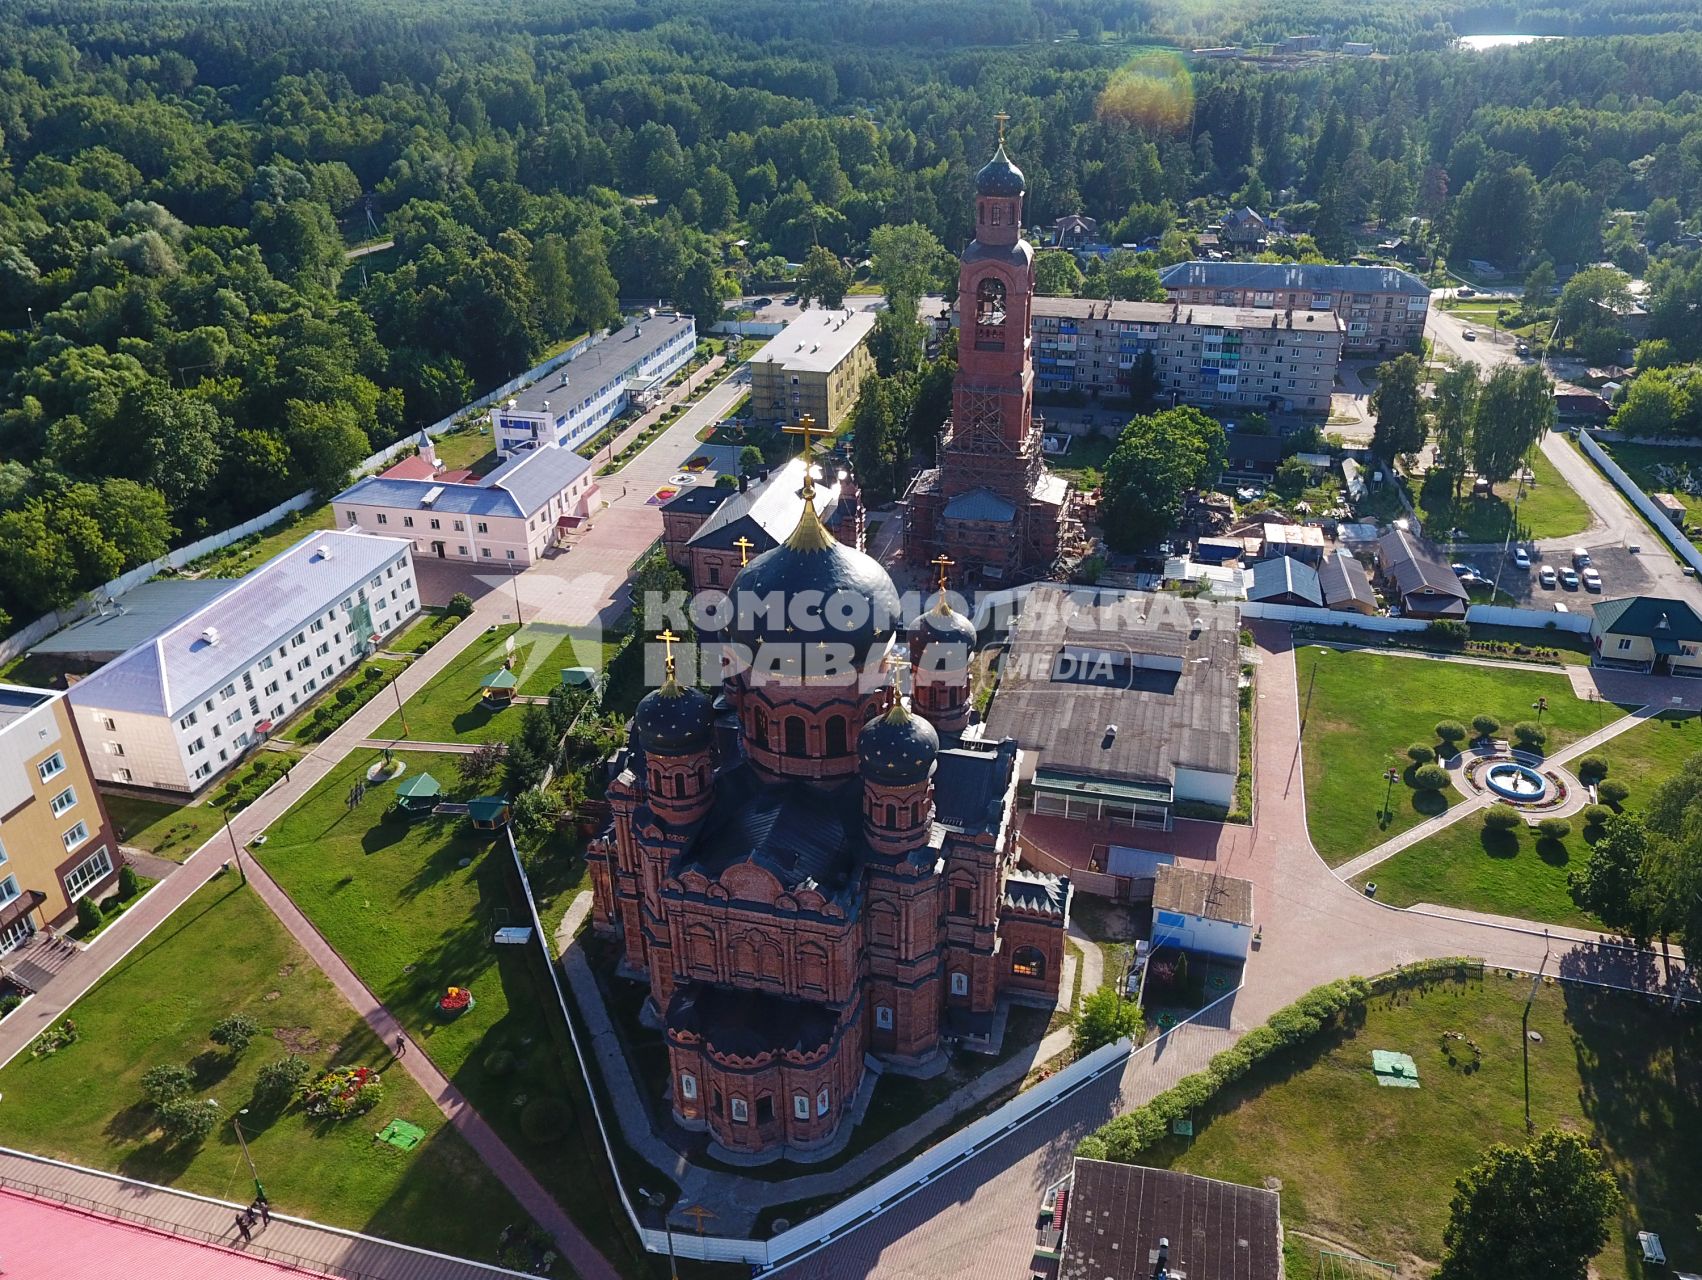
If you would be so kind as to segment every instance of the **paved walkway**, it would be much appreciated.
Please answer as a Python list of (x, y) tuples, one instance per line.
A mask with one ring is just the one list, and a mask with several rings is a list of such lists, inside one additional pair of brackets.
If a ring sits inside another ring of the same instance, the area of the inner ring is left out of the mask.
[[(1345, 882), (1351, 882), (1386, 860), (1472, 814), (1496, 803), (1500, 798), (1486, 791), (1466, 793), (1464, 799), (1443, 812), (1397, 835), (1335, 868), (1335, 874)], [(1544, 764), (1563, 765), (1592, 751), (1604, 743), (1661, 713), (1662, 707), (1645, 706), (1576, 741), (1544, 758)], [(1565, 806), (1532, 817), (1564, 816), (1582, 809), (1587, 802), (1587, 793), (1570, 796)]]
[(1685, 982), (1681, 963), (1668, 974), (1653, 953), (1557, 933), (1398, 910), (1369, 901), (1338, 879), (1313, 850), (1306, 827), (1295, 664), (1287, 626), (1260, 622), (1253, 627), (1261, 649), (1254, 745), (1259, 808), (1253, 847), (1232, 873), (1252, 879), (1263, 944), (1249, 957), (1244, 988), (1201, 1022), (1186, 1024), (1131, 1060), (1122, 1074), (1110, 1073), (981, 1150), (825, 1250), (784, 1267), (788, 1276), (860, 1280), (876, 1276), (957, 1280), (1026, 1274), (1034, 1243), (1033, 1219), (1043, 1189), (1068, 1171), (1073, 1144), (1093, 1128), (1174, 1083), (1279, 1008), (1324, 981), (1350, 974), (1371, 974), (1433, 956), (1476, 955), (1492, 967), (1534, 971), (1547, 958), (1548, 973), (1639, 990), (1667, 990), (1669, 981)]
[(1068, 925), (1068, 938), (1080, 951), (1082, 958), (1081, 992), (1084, 999), (1089, 995), (1099, 990), (1105, 981), (1103, 952), (1095, 942), (1088, 937), (1076, 920), (1072, 918)]
[[(0, 1239), (0, 1275), (32, 1276), (65, 1275), (63, 1252), (83, 1253), (106, 1243), (115, 1251), (99, 1255), (106, 1276), (171, 1275), (215, 1278), (283, 1275), (277, 1264), (302, 1269), (302, 1274), (331, 1274), (395, 1280), (487, 1280), (515, 1273), (469, 1261), (414, 1249), (273, 1212), (270, 1225), (255, 1225), (251, 1243), (241, 1241), (234, 1215), (247, 1206), (171, 1190), (0, 1148), (0, 1221), (8, 1224)], [(84, 1215), (91, 1213), (139, 1224), (149, 1230), (203, 1243), (162, 1249), (132, 1227), (118, 1228)], [(31, 1228), (58, 1232), (59, 1257), (50, 1268), (32, 1269), (33, 1261), (46, 1261), (47, 1241), (41, 1253), (31, 1252)], [(56, 1217), (32, 1224), (32, 1217), (51, 1210)], [(79, 1213), (57, 1208), (72, 1205)]]

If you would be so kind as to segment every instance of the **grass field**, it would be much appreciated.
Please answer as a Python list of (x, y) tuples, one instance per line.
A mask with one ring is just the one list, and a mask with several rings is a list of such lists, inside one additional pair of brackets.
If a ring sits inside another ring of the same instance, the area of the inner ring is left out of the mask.
[[(1455, 505), (1449, 488), (1439, 475), (1419, 488), (1416, 505), (1425, 526), (1434, 536), (1442, 536), (1455, 527), (1461, 530), (1465, 542), (1497, 542), (1504, 539), (1514, 515), (1513, 503), (1518, 487), (1516, 480), (1496, 485), (1493, 497), (1475, 498), (1468, 493)], [(1588, 528), (1593, 518), (1587, 505), (1540, 451), (1533, 450), (1529, 466), (1535, 481), (1517, 505), (1515, 536), (1527, 539), (1571, 536)]]
[[(1384, 861), (1354, 882), (1377, 881), (1379, 899), (1397, 907), (1428, 902), (1554, 924), (1590, 928), (1600, 923), (1573, 904), (1567, 876), (1589, 858), (1581, 817), (1572, 817), (1573, 832), (1563, 841), (1540, 841), (1532, 830), (1498, 833), (1484, 830), (1482, 815), (1473, 815)], [(1702, 721), (1693, 713), (1665, 713), (1614, 738), (1596, 752), (1609, 764), (1609, 775), (1633, 789), (1625, 807), (1634, 812), (1661, 782), (1675, 775), (1691, 756), (1702, 751)]]
[[(525, 1220), (520, 1208), (404, 1072), (255, 896), (226, 876), (205, 887), (71, 1009), (81, 1037), (66, 1049), (36, 1060), (24, 1054), (0, 1072), (0, 1140), (9, 1145), (214, 1197), (247, 1200), (253, 1188), (228, 1119), (203, 1143), (183, 1148), (157, 1136), (140, 1088), (140, 1075), (158, 1063), (188, 1063), (198, 1074), (197, 1096), (215, 1097), (228, 1117), (248, 1103), (259, 1068), (293, 1050), (319, 1069), (348, 1063), (376, 1066), (384, 1073), (384, 1099), (374, 1113), (339, 1123), (314, 1120), (293, 1109), (272, 1117), (252, 1108), (243, 1128), (270, 1199), (278, 1210), (432, 1249), (493, 1259), (501, 1227)], [(260, 1022), (263, 1034), (235, 1061), (207, 1042), (207, 1031), (221, 1018), (240, 1010)], [(411, 1154), (373, 1142), (372, 1134), (394, 1117), (419, 1125), (428, 1136)]]
[(182, 861), (221, 828), (224, 819), (221, 811), (209, 805), (175, 805), (168, 802), (104, 794), (102, 799), (113, 822), (119, 831), (121, 842), (177, 861)]
[[(1521, 1013), (1530, 979), (1490, 974), (1480, 981), (1451, 982), (1373, 999), (1362, 1026), (1325, 1035), (1314, 1049), (1275, 1061), (1231, 1089), (1196, 1124), (1193, 1142), (1173, 1138), (1142, 1160), (1254, 1186), (1279, 1178), (1285, 1227), (1325, 1237), (1417, 1276), (1438, 1260), (1453, 1184), (1493, 1142), (1524, 1142)], [(1529, 1024), (1543, 1039), (1530, 1045), (1532, 1121), (1539, 1130), (1556, 1125), (1585, 1132), (1599, 1146), (1628, 1200), (1608, 1246), (1593, 1264), (1603, 1280), (1626, 1280), (1647, 1274), (1636, 1261), (1636, 1230), (1659, 1232), (1673, 1266), (1685, 1271), (1702, 1261), (1695, 1189), (1702, 1184), (1702, 1095), (1690, 1066), (1702, 1051), (1702, 1024), (1692, 1012), (1676, 1016), (1637, 1000), (1595, 988), (1551, 985), (1539, 990)], [(1377, 1088), (1370, 1069), (1373, 1048), (1408, 1052), (1419, 1066), (1420, 1089)], [(1450, 1064), (1441, 1047), (1448, 1031), (1461, 1031), (1481, 1048), (1481, 1064)], [(1312, 1280), (1310, 1265), (1291, 1279)]]
[(481, 476), (494, 469), (498, 462), (488, 425), (482, 422), (477, 425), (457, 428), (432, 438), (435, 455), (447, 470), (469, 469)]
[[(459, 818), (425, 818), (410, 822), (389, 815), (394, 785), (371, 785), (360, 805), (349, 809), (345, 797), (379, 755), (355, 752), (276, 824), (258, 856), (331, 945), (421, 1044), (429, 1056), (618, 1266), (633, 1248), (613, 1202), (609, 1173), (567, 1038), (541, 956), (530, 949), (492, 945), (494, 928), (521, 920), (525, 905), (517, 893), (506, 844), (474, 832)], [(578, 858), (554, 857), (538, 868), (539, 889), (554, 896), (571, 891), (584, 866)], [(411, 774), (427, 767), (451, 795), (458, 789), (453, 764), (429, 753), (398, 752)], [(471, 989), (476, 1005), (448, 1023), (437, 1014), (436, 1001), (451, 984)]]
[(422, 652), (458, 625), (458, 620), (440, 611), (426, 611), (384, 642), (383, 648), (391, 652), (416, 653)]
[(332, 528), (334, 513), (328, 502), (290, 515), (269, 529), (238, 542), (195, 563), (192, 567), (197, 576), (208, 578), (232, 578), (239, 577), (302, 540), (314, 531)]
[(602, 671), (613, 646), (604, 645), (598, 633), (561, 627), (529, 626), (522, 633), (511, 623), (494, 628), (470, 645), (405, 703), (407, 734), (402, 733), (402, 715), (392, 715), (378, 732), (381, 737), (407, 737), (417, 741), (507, 741), (519, 730), (525, 703), (494, 709), (484, 706), (479, 694), (480, 683), (503, 664), (507, 639), (514, 636), (515, 672), (520, 678), (519, 694), (546, 695), (560, 682), (560, 669), (571, 666), (590, 666)]
[(1564, 675), (1536, 669), (1526, 672), (1361, 651), (1346, 652), (1310, 646), (1296, 654), (1305, 725), (1303, 742), (1308, 824), (1314, 845), (1330, 866), (1338, 864), (1441, 811), (1460, 799), (1458, 792), (1417, 793), (1402, 781), (1394, 785), (1389, 817), (1384, 821), (1385, 768), (1410, 769), (1405, 749), (1416, 742), (1435, 747), (1434, 725), (1445, 718), (1468, 724), (1480, 712), (1495, 716), (1505, 727), (1535, 717), (1530, 705), (1540, 696), (1548, 698), (1549, 708), (1543, 719), (1551, 751), (1592, 731), (1618, 714), (1612, 704), (1593, 704), (1575, 698)]

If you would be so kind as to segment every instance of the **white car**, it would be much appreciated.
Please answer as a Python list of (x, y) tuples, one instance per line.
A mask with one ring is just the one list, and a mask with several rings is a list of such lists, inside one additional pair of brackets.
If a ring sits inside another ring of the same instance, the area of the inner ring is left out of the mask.
[(1463, 339), (1467, 341), (1475, 341), (1477, 336), (1474, 330), (1470, 329), (1465, 329), (1462, 334)]
[(1531, 567), (1532, 562), (1529, 554), (1525, 549), (1516, 547), (1513, 551), (1513, 562), (1517, 568), (1528, 571)]
[(1602, 591), (1602, 580), (1598, 571), (1592, 567), (1586, 567), (1580, 575), (1584, 588), (1589, 591), (1598, 592)]
[(1538, 573), (1539, 584), (1544, 588), (1553, 589), (1557, 584), (1557, 575), (1553, 566), (1543, 565)]
[(1564, 588), (1568, 590), (1576, 590), (1579, 585), (1579, 576), (1571, 567), (1561, 569), (1560, 579)]

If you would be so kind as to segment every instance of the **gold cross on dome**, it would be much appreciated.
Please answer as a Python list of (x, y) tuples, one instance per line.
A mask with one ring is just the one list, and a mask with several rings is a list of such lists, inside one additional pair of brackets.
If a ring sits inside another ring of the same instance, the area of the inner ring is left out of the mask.
[(948, 569), (957, 563), (943, 553), (929, 562), (938, 568), (938, 581), (940, 592), (944, 595), (948, 589)]
[(675, 660), (671, 647), (674, 642), (680, 641), (684, 638), (672, 632), (671, 628), (666, 628), (655, 637), (665, 644), (665, 661), (667, 676), (672, 679), (675, 673)]
[(814, 495), (813, 480), (811, 469), (811, 436), (818, 434), (813, 416), (806, 414), (800, 417), (796, 424), (782, 427), (784, 433), (802, 436), (803, 443), (802, 454), (805, 464), (803, 487), (803, 496), (806, 502), (813, 502)]
[(756, 545), (753, 541), (742, 535), (732, 544), (741, 551), (741, 567), (749, 564), (749, 549)]
[(1001, 111), (995, 114), (995, 119), (997, 123), (998, 136), (998, 140), (1001, 145), (1004, 143), (1006, 125), (1010, 117), (1007, 113)]

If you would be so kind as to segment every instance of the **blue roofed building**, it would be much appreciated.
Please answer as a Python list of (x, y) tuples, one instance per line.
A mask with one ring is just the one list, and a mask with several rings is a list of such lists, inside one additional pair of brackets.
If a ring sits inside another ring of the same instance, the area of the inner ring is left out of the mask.
[(570, 450), (551, 443), (514, 454), (485, 477), (451, 481), (401, 472), (401, 467), (358, 481), (333, 500), (334, 518), (339, 529), (358, 529), (410, 540), (416, 556), (523, 566), (536, 561), (555, 540), (585, 522), (602, 503), (591, 462)]

